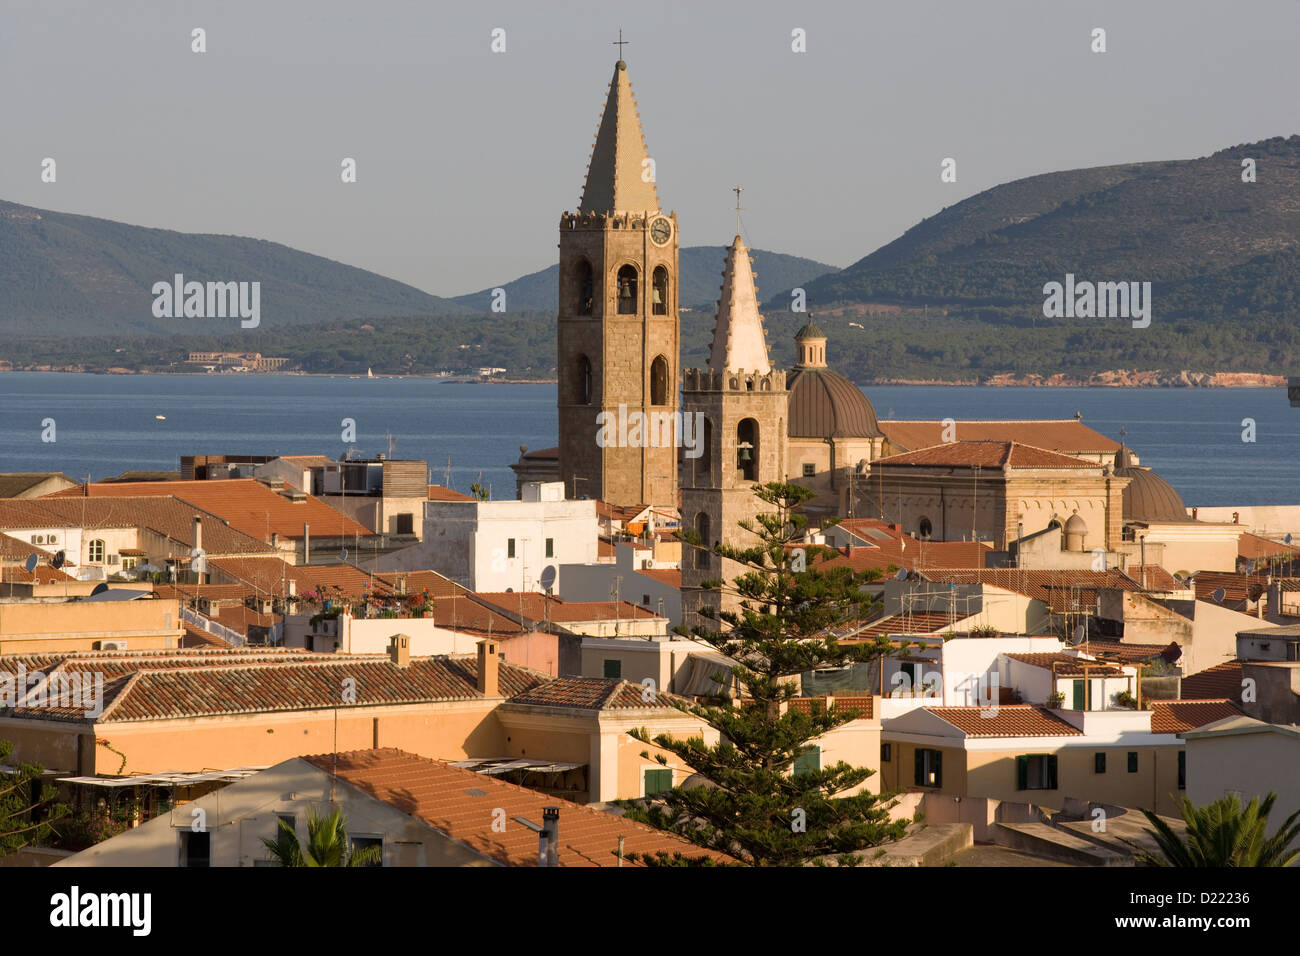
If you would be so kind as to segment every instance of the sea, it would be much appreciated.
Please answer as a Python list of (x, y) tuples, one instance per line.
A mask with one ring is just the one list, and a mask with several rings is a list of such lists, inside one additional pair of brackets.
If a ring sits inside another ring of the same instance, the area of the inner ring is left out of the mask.
[[(557, 444), (555, 385), (455, 382), (435, 378), (225, 374), (113, 375), (42, 372), (0, 372), (0, 472), (59, 471), (78, 479), (99, 479), (130, 470), (176, 471), (183, 454), (342, 454), (351, 446), (361, 455), (427, 460), (431, 481), (465, 491), (476, 481), (490, 488), (495, 498), (514, 498), (514, 475), (509, 468), (524, 445), (533, 450)], [(950, 386), (864, 387), (880, 419), (1003, 419), (1075, 417), (1114, 440), (1122, 439), (1179, 491), (1189, 506), (1300, 504), (1300, 410), (1289, 406), (1285, 388), (1059, 388)], [(355, 424), (355, 441), (343, 440), (349, 420)]]

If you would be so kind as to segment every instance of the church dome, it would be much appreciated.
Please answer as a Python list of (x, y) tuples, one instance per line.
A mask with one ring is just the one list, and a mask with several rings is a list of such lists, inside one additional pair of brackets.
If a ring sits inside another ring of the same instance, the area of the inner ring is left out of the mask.
[(792, 438), (871, 438), (882, 436), (874, 408), (859, 388), (843, 376), (827, 368), (811, 368), (795, 367), (786, 379), (789, 392), (789, 420), (788, 435)]
[(1177, 491), (1164, 479), (1148, 468), (1139, 466), (1116, 467), (1115, 476), (1133, 479), (1122, 493), (1122, 510), (1124, 519), (1143, 522), (1190, 522), (1183, 500)]

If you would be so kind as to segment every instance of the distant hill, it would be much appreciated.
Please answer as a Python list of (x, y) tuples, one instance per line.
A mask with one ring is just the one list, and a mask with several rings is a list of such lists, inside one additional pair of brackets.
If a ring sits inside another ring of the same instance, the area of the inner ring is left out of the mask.
[[(1037, 175), (988, 189), (917, 224), (899, 238), (843, 270), (806, 283), (809, 308), (815, 311), (844, 306), (871, 315), (876, 305), (955, 310), (1017, 324), (1042, 323), (1043, 285), (1072, 273), (1080, 280), (1153, 282), (1154, 321), (1245, 319), (1300, 316), (1300, 135), (1228, 148), (1200, 159), (1112, 166)], [(765, 292), (770, 308), (788, 308), (789, 297), (770, 287)], [(1255, 159), (1257, 182), (1242, 182), (1242, 159)]]
[(0, 332), (72, 336), (99, 334), (208, 333), (240, 330), (237, 319), (162, 319), (153, 317), (152, 285), (180, 273), (189, 281), (260, 281), (262, 327), (377, 317), (465, 313), (460, 306), (397, 281), (272, 242), (236, 236), (193, 234), (130, 225), (98, 218), (47, 211), (0, 201)]
[[(680, 286), (678, 297), (679, 306), (692, 309), (713, 308), (720, 293), (721, 278), (726, 256), (725, 247), (696, 246), (679, 249)], [(751, 255), (760, 293), (799, 286), (818, 276), (835, 271), (834, 267), (805, 258), (753, 249)], [(508, 311), (556, 311), (558, 295), (558, 264), (499, 286), (505, 290)], [(452, 301), (470, 310), (485, 311), (490, 308), (492, 288), (456, 297)]]

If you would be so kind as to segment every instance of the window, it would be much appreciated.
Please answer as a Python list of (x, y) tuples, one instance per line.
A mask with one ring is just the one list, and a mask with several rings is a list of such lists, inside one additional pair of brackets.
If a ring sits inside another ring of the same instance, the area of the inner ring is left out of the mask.
[(673, 774), (672, 769), (646, 769), (644, 775), (645, 797), (653, 796), (671, 789), (673, 784), (672, 780)]
[(892, 745), (889, 743), (881, 743), (881, 762), (891, 762), (892, 758)]
[(942, 788), (942, 751), (930, 749), (916, 749), (915, 754), (915, 785)]
[(512, 538), (509, 538), (507, 544), (507, 558), (513, 558), (516, 556), (516, 539)]
[(641, 604), (648, 607), (650, 604), (650, 594), (643, 594)]
[(927, 540), (931, 538), (933, 533), (932, 521), (927, 517), (923, 517), (919, 519), (918, 530), (918, 537), (923, 540)]
[(703, 421), (704, 425), (702, 438), (698, 433), (695, 439), (701, 443), (699, 449), (701, 453), (695, 464), (696, 474), (705, 479), (706, 485), (712, 485), (712, 469), (713, 425), (711, 420), (705, 416)]
[(363, 865), (370, 867), (383, 867), (383, 841), (381, 837), (351, 837), (349, 841), (352, 855), (371, 847), (379, 848), (379, 858)]
[(701, 540), (699, 546), (693, 548), (693, 558), (695, 570), (708, 570), (710, 560), (710, 539), (709, 535), (710, 529), (708, 515), (702, 512), (696, 515), (695, 530)]
[(1048, 754), (1017, 756), (1017, 790), (1058, 790), (1058, 759), (1056, 755)]
[(545, 557), (550, 558), (554, 557), (554, 538), (545, 538)]
[(592, 383), (593, 379), (591, 361), (584, 355), (579, 355), (577, 362), (577, 367), (575, 375), (575, 394), (579, 404), (590, 405), (593, 399)]
[(1106, 754), (1103, 752), (1097, 752), (1094, 756), (1094, 773), (1103, 774), (1106, 772)]
[(1130, 751), (1127, 755), (1127, 771), (1130, 773), (1134, 773), (1138, 772), (1138, 752)]
[(209, 868), (211, 864), (211, 834), (207, 832), (198, 832), (182, 830), (179, 834), (180, 838), (180, 866), (184, 868)]
[(754, 419), (748, 418), (741, 421), (737, 427), (737, 452), (736, 467), (739, 479), (747, 481), (758, 481), (759, 429), (758, 423)]
[(583, 258), (578, 264), (576, 272), (577, 310), (580, 315), (593, 315), (593, 300), (594, 284), (592, 268), (589, 262)]
[(816, 471), (815, 463), (802, 463), (802, 476), (808, 478), (815, 477)]
[(130, 556), (122, 557), (122, 566), (123, 570), (132, 570), (138, 565), (138, 558)]
[(1177, 772), (1177, 788), (1180, 790), (1186, 790), (1186, 754), (1185, 750), (1178, 751)]
[(605, 659), (603, 663), (603, 676), (606, 678), (622, 678), (621, 665), (621, 660), (617, 659)]
[(820, 747), (816, 745), (810, 745), (803, 748), (793, 763), (792, 776), (798, 776), (803, 774), (816, 773), (820, 771)]
[(637, 314), (638, 287), (637, 270), (632, 265), (625, 265), (617, 272), (617, 292), (618, 296), (617, 307), (618, 314), (631, 315)]
[(650, 372), (650, 388), (651, 404), (655, 406), (663, 406), (668, 404), (668, 365), (664, 356), (660, 355), (653, 360)]
[(413, 513), (401, 513), (396, 516), (396, 534), (413, 534)]
[(1081, 711), (1087, 709), (1086, 704), (1087, 692), (1086, 681), (1083, 679), (1077, 679), (1072, 682), (1072, 709)]
[(652, 300), (652, 310), (654, 315), (666, 315), (668, 300), (668, 273), (666, 267), (659, 266), (654, 269), (653, 277)]
[(88, 561), (94, 563), (102, 563), (105, 555), (105, 542), (101, 539), (92, 539), (88, 546)]

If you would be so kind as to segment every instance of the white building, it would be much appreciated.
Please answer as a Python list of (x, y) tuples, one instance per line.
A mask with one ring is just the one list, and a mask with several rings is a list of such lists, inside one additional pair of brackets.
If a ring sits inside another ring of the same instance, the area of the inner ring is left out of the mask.
[(595, 564), (598, 550), (597, 520), (594, 500), (565, 500), (561, 482), (535, 482), (524, 485), (521, 500), (485, 501), (430, 501), (425, 504), (423, 540), (417, 545), (376, 558), (366, 566), (370, 570), (385, 572), (428, 569), (436, 571), (474, 592), (546, 590), (560, 593), (560, 568), (567, 564)]

